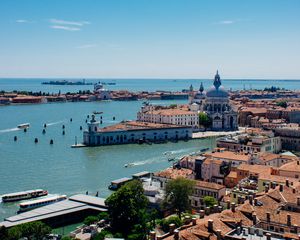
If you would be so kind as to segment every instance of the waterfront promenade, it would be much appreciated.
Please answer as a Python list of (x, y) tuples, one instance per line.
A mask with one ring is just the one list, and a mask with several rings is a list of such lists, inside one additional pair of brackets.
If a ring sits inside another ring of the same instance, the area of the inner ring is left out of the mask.
[(240, 134), (246, 131), (244, 127), (239, 127), (239, 130), (235, 131), (212, 131), (198, 132), (194, 132), (192, 136), (192, 139), (198, 139), (212, 137), (220, 137), (230, 135), (235, 135)]

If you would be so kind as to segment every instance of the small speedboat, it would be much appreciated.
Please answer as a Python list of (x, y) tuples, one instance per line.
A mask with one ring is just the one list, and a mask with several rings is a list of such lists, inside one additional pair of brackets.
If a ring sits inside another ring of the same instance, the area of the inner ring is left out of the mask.
[(23, 123), (25, 124), (21, 124), (16, 127), (20, 129), (25, 129), (30, 127), (30, 124), (28, 123)]
[(126, 168), (134, 166), (134, 164), (132, 163), (127, 163), (129, 164), (125, 164), (124, 167)]

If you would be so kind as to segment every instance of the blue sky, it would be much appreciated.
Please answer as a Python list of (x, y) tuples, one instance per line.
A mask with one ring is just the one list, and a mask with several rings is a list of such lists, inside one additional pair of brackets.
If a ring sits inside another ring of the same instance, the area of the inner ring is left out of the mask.
[(210, 78), (218, 68), (224, 78), (257, 78), (300, 79), (300, 1), (295, 0), (148, 0), (6, 0), (0, 0), (0, 77), (64, 77), (153, 78)]

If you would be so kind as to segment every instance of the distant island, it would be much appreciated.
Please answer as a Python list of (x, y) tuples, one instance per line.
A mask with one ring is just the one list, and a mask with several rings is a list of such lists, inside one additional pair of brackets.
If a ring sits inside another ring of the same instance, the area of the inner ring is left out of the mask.
[(84, 78), (82, 81), (74, 81), (62, 80), (50, 81), (46, 82), (42, 82), (42, 84), (47, 85), (93, 85), (93, 83), (86, 83)]

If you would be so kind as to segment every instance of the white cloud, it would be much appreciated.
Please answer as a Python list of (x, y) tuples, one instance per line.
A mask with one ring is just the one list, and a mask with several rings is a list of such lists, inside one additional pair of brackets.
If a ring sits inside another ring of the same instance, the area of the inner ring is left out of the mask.
[(90, 22), (86, 21), (68, 21), (56, 19), (50, 19), (49, 22), (56, 25), (70, 25), (77, 26), (81, 27), (85, 25), (90, 24)]
[(14, 22), (18, 23), (30, 23), (30, 21), (23, 19), (19, 19)]
[(231, 20), (222, 20), (224, 21), (220, 21), (216, 24), (226, 25), (235, 23), (235, 21)]
[(57, 29), (59, 29), (69, 31), (80, 31), (81, 29), (82, 28), (74, 27), (59, 25), (51, 25), (50, 28)]
[(81, 49), (92, 48), (98, 46), (95, 44), (86, 44), (84, 45), (78, 46), (75, 48)]

